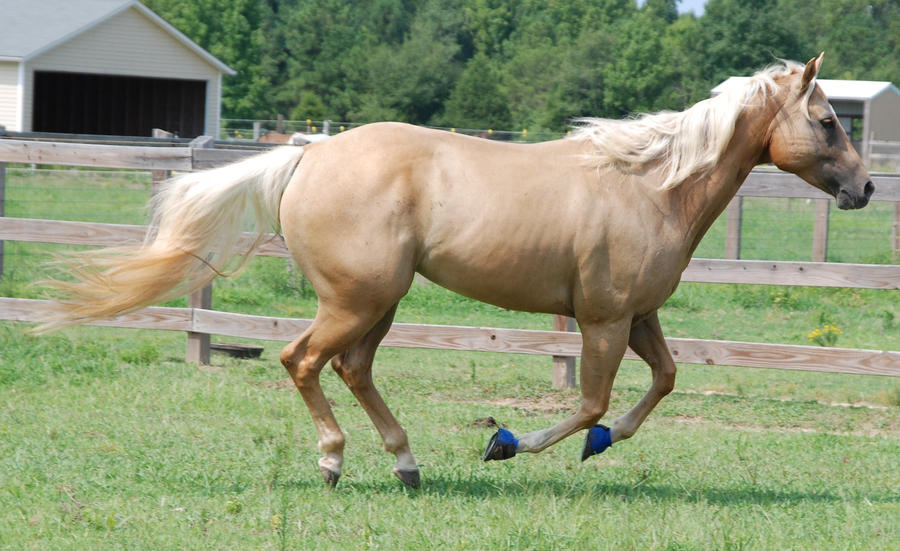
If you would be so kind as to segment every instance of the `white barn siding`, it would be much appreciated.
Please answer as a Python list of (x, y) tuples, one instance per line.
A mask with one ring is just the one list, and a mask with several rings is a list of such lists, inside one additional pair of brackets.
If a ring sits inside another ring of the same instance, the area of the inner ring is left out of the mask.
[(900, 142), (900, 96), (896, 93), (894, 88), (890, 88), (871, 100), (873, 113), (877, 113), (877, 116), (873, 117), (870, 128), (875, 140)]
[(25, 99), (28, 116), (27, 127), (31, 128), (30, 114), (33, 91), (34, 71), (55, 71), (198, 80), (207, 80), (205, 133), (216, 136), (219, 125), (219, 72), (200, 56), (177, 41), (168, 33), (134, 9), (127, 9), (57, 47), (31, 60), (27, 66)]
[(7, 130), (14, 131), (19, 131), (17, 114), (19, 102), (19, 91), (18, 87), (19, 69), (19, 63), (11, 62), (0, 62), (0, 125), (5, 126)]

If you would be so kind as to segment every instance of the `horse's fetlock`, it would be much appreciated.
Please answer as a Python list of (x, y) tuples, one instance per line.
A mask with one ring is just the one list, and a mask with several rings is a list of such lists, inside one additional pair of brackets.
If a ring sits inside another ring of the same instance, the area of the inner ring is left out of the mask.
[(614, 440), (617, 441), (628, 439), (632, 437), (636, 433), (636, 428), (631, 426), (627, 427), (623, 427), (619, 425), (614, 425), (613, 429), (614, 431)]
[(346, 440), (342, 432), (337, 432), (337, 433), (321, 436), (318, 442), (319, 451), (328, 454), (342, 454)]
[(398, 434), (385, 435), (383, 442), (384, 450), (395, 455), (402, 451), (408, 451), (409, 447), (409, 443), (405, 431), (400, 430)]

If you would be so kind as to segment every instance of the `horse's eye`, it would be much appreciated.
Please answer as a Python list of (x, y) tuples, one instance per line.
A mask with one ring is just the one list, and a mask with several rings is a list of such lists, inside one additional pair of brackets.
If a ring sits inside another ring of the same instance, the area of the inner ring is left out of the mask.
[(835, 124), (834, 118), (830, 117), (821, 120), (820, 122), (824, 128), (829, 129), (830, 129), (834, 128)]

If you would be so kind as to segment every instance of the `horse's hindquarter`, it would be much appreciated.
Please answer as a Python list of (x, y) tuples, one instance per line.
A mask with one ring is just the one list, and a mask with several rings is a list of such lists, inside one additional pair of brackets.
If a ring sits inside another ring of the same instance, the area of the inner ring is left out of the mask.
[(459, 293), (506, 308), (522, 310), (573, 314), (573, 294), (599, 304), (600, 309), (627, 307), (619, 300), (642, 278), (638, 273), (648, 261), (647, 234), (657, 230), (648, 224), (633, 191), (620, 188), (628, 183), (599, 181), (596, 170), (584, 165), (582, 143), (568, 140), (529, 145), (505, 144), (396, 124), (371, 125), (309, 149), (282, 201), (282, 223), (289, 248), (320, 293), (341, 281), (374, 278), (399, 280), (406, 286), (414, 268), (431, 280)]

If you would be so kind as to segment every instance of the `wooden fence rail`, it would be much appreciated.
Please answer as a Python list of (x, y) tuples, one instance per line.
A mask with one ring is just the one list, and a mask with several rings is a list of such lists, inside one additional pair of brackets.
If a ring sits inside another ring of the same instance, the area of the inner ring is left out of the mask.
[[(883, 351), (780, 344), (755, 343), (678, 338), (668, 338), (667, 342), (676, 362), (873, 375), (900, 376), (900, 351)], [(383, 346), (397, 347), (527, 354), (577, 358), (581, 353), (581, 334), (574, 332), (395, 323), (382, 343)], [(92, 323), (99, 326), (179, 331), (276, 341), (290, 341), (308, 327), (312, 320), (248, 315), (193, 308), (150, 307), (138, 312)], [(24, 322), (39, 321), (42, 311), (50, 307), (50, 302), (33, 299), (0, 298), (0, 320)], [(640, 359), (629, 349), (626, 359)]]
[[(806, 346), (689, 339), (667, 339), (673, 355), (678, 362), (900, 376), (900, 352), (828, 348)], [(209, 148), (208, 140), (195, 141), (184, 147), (111, 146), (0, 139), (0, 162), (57, 164), (166, 171), (185, 171), (209, 168), (240, 159), (256, 152)], [(580, 355), (581, 335), (570, 331), (545, 331), (405, 324), (397, 323), (385, 339), (385, 346), (487, 351), (546, 355), (555, 357), (554, 381), (562, 385), (574, 385), (574, 362), (567, 360)], [(682, 277), (682, 281), (867, 288), (900, 290), (900, 266), (798, 262), (693, 259)], [(94, 325), (183, 331), (193, 335), (221, 335), (283, 341), (293, 339), (311, 320), (250, 316), (209, 310), (201, 297), (188, 308), (148, 308), (136, 313), (98, 322)], [(11, 240), (98, 246), (114, 246), (142, 243), (146, 228), (139, 226), (0, 217), (0, 241)], [(791, 175), (766, 171), (753, 172), (738, 196), (787, 197), (823, 199), (827, 196)], [(35, 321), (48, 305), (45, 301), (0, 297), (0, 320)], [(900, 203), (900, 175), (875, 175), (876, 199)], [(256, 254), (280, 257), (289, 256), (279, 236), (272, 236)], [(556, 328), (567, 328), (569, 323), (557, 319)], [(739, 210), (728, 218), (740, 220)], [(195, 359), (202, 360), (202, 350)], [(638, 358), (629, 351), (628, 358)]]

